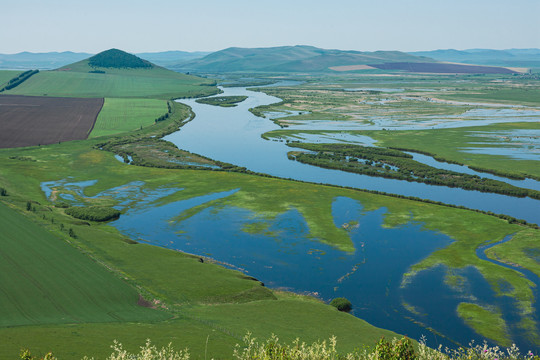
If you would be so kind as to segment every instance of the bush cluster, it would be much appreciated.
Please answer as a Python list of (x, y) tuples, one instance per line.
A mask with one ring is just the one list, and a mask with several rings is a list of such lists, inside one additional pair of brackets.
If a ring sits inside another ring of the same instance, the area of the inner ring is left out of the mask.
[(85, 220), (95, 221), (100, 222), (116, 219), (120, 216), (120, 211), (110, 207), (93, 206), (89, 207), (75, 207), (75, 206), (67, 209), (65, 212), (69, 215), (78, 219)]
[(352, 310), (352, 306), (351, 302), (347, 299), (342, 297), (340, 297), (333, 299), (330, 303), (330, 305), (338, 309), (339, 311), (348, 312)]

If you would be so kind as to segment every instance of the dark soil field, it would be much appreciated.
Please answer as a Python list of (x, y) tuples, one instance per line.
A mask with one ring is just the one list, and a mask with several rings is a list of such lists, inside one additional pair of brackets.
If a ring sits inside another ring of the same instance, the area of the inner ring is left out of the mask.
[(403, 70), (411, 72), (430, 73), (471, 73), (494, 74), (511, 74), (516, 72), (507, 68), (499, 67), (457, 64), (447, 63), (423, 63), (401, 62), (397, 62), (395, 63), (373, 64), (369, 66), (384, 70)]
[(64, 141), (86, 139), (88, 136), (103, 105), (103, 98), (92, 99), (84, 98), (64, 98), (24, 96), (0, 95), (0, 148), (8, 148), (50, 144)]

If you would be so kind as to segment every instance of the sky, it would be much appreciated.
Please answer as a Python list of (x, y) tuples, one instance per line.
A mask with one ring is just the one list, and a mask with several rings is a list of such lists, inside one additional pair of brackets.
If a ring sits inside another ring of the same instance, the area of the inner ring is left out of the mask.
[(322, 48), (365, 51), (386, 50), (413, 51), (444, 49), (488, 48), (493, 49), (524, 48), (540, 48), (540, 0), (309, 0), (190, 0), (85, 0), (0, 0), (2, 27), (0, 31), (0, 53), (67, 51), (95, 53), (114, 47), (133, 53), (174, 50), (193, 51), (215, 51), (230, 47), (263, 47), (293, 45), (310, 45)]

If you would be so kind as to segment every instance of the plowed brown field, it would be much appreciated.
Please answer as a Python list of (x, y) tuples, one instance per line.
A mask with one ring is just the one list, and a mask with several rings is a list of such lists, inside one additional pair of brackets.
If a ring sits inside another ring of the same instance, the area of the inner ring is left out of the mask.
[(103, 106), (103, 99), (42, 97), (24, 96), (0, 95), (0, 148), (7, 148), (50, 144), (64, 141), (86, 139), (93, 127), (98, 114)]

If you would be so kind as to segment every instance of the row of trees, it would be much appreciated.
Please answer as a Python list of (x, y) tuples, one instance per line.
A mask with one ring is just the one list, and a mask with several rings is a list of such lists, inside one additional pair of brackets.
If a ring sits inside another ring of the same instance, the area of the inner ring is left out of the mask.
[(19, 85), (35, 74), (36, 74), (40, 71), (38, 70), (29, 70), (20, 74), (16, 77), (11, 79), (7, 84), (7, 85), (0, 89), (0, 93), (1, 92), (12, 89)]

